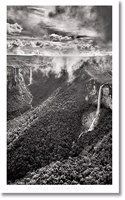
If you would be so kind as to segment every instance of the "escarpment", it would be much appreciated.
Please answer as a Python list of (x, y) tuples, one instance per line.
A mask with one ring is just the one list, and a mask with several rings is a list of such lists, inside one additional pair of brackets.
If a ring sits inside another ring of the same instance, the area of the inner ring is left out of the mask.
[(29, 90), (26, 85), (23, 77), (21, 73), (20, 68), (11, 66), (8, 66), (7, 69), (7, 116), (8, 120), (12, 119), (20, 115), (26, 111), (31, 108), (32, 96)]

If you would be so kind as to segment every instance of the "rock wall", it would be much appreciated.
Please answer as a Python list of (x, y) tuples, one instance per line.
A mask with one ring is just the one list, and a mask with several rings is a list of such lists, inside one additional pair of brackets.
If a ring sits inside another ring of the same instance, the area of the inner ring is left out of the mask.
[(9, 120), (14, 118), (20, 115), (26, 111), (30, 108), (31, 108), (32, 98), (32, 96), (28, 88), (26, 87), (25, 82), (21, 73), (20, 68), (17, 68), (12, 66), (8, 66), (7, 71), (7, 119)]

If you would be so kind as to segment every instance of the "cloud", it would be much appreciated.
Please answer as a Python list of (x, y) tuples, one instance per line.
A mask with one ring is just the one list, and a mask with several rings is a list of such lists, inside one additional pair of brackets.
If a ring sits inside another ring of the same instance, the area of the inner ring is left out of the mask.
[(55, 6), (54, 12), (50, 11), (48, 15), (50, 17), (55, 17), (61, 14), (65, 13), (65, 6)]
[(17, 23), (13, 24), (7, 23), (7, 33), (12, 35), (16, 33), (21, 33), (22, 31), (22, 27)]
[(54, 33), (65, 36), (68, 35), (86, 35), (92, 37), (99, 37), (107, 41), (111, 40), (112, 38), (112, 7), (110, 6), (8, 6), (7, 9), (7, 18), (9, 23), (11, 22), (20, 24), (23, 28), (22, 34), (27, 35), (33, 36), (37, 37), (38, 36), (42, 37), (44, 35), (48, 35)]
[(62, 36), (54, 33), (49, 36), (51, 40), (56, 41), (67, 41), (71, 40), (71, 37), (67, 36)]
[(43, 24), (43, 25), (42, 29), (39, 24), (41, 21), (41, 27), (42, 25), (42, 20), (41, 18), (42, 14), (42, 10), (39, 10), (39, 12), (35, 12), (37, 11), (31, 7), (25, 6), (8, 6), (7, 9), (7, 22), (10, 23), (16, 23), (20, 24), (20, 25), (23, 29), (21, 35), (32, 36), (41, 36), (47, 33), (46, 25)]
[(112, 7), (110, 6), (56, 6), (54, 12), (50, 12), (48, 15), (50, 19), (50, 21), (53, 21), (52, 26), (54, 26), (59, 30), (64, 30), (68, 32), (70, 32), (77, 35), (85, 35), (99, 37), (97, 36), (104, 38), (102, 39), (111, 40), (112, 38)]

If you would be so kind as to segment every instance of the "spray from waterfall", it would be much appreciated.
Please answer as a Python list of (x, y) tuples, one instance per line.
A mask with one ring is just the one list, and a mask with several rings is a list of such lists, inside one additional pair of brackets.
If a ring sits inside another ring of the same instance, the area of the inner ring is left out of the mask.
[[(68, 82), (72, 82), (75, 78), (74, 72), (78, 69), (79, 69), (82, 63), (83, 63), (83, 59), (80, 57), (65, 57), (67, 56), (62, 57), (54, 56), (56, 57), (48, 58), (48, 60), (46, 60), (46, 64), (44, 61), (42, 65), (38, 59), (38, 63), (35, 63), (34, 67), (33, 65), (33, 71), (39, 71), (37, 70), (41, 71), (44, 76), (49, 77), (50, 73), (53, 73), (55, 76), (55, 78), (60, 78), (62, 74), (62, 71), (65, 70), (67, 72), (68, 76)], [(32, 75), (30, 72), (31, 77), (32, 79)]]

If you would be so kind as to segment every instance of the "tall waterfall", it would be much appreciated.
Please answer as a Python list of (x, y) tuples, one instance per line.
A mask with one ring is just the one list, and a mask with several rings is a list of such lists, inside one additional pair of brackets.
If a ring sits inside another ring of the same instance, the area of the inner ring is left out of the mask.
[(104, 84), (100, 86), (98, 96), (98, 100), (97, 107), (96, 114), (92, 122), (88, 131), (88, 132), (93, 130), (96, 125), (97, 125), (99, 117), (100, 111), (101, 99), (101, 95), (102, 89), (104, 85)]
[(101, 94), (102, 88), (104, 85), (104, 84), (100, 86), (98, 95), (98, 99), (97, 108), (96, 115), (99, 115), (100, 111), (101, 99)]
[(32, 68), (30, 66), (30, 74), (29, 81), (29, 85), (33, 84), (32, 83)]

